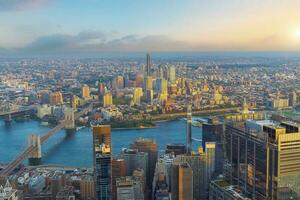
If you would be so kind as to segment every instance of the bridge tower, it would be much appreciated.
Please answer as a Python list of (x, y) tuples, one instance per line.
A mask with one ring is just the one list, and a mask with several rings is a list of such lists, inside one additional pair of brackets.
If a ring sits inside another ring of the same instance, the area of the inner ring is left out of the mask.
[(4, 116), (4, 120), (6, 125), (10, 125), (12, 121), (12, 115), (10, 114), (8, 114)]
[(29, 148), (31, 146), (35, 147), (34, 151), (28, 155), (29, 165), (37, 165), (41, 164), (42, 155), (41, 150), (41, 142), (40, 137), (39, 135), (31, 134), (28, 138), (28, 144)]
[(67, 133), (71, 133), (75, 131), (76, 128), (75, 123), (75, 119), (74, 110), (71, 108), (66, 108), (64, 112), (65, 125), (65, 129)]

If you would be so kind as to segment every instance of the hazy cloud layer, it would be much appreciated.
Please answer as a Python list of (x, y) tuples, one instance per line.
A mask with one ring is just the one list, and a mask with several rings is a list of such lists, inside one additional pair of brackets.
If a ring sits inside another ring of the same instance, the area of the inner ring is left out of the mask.
[(43, 36), (38, 38), (34, 41), (24, 47), (18, 49), (17, 51), (25, 53), (58, 53), (62, 52), (67, 53), (78, 53), (101, 52), (108, 51), (112, 52), (117, 51), (167, 51), (188, 50), (190, 47), (186, 43), (179, 41), (174, 40), (166, 36), (162, 35), (151, 35), (147, 36), (129, 35), (117, 38), (111, 38), (110, 33), (106, 33), (98, 31), (83, 31), (76, 35), (60, 34), (56, 34), (47, 36)]
[(0, 0), (0, 11), (13, 11), (15, 10), (20, 11), (35, 8), (46, 4), (48, 0)]

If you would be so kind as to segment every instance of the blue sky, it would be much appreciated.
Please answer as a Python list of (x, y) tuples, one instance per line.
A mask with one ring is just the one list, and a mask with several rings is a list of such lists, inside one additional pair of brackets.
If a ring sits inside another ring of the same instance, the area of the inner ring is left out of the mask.
[(74, 52), (133, 51), (257, 51), (265, 50), (286, 51), (300, 51), (300, 16), (299, 11), (300, 1), (296, 0), (195, 0), (60, 0), (0, 0), (0, 48), (1, 52), (10, 52), (14, 53), (23, 52), (35, 53)]

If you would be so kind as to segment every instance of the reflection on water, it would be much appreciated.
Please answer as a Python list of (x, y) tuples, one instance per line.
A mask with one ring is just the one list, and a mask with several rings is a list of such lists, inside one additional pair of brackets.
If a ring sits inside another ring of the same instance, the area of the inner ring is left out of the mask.
[[(85, 128), (71, 134), (66, 134), (64, 130), (62, 130), (53, 136), (42, 146), (43, 158), (42, 160), (43, 164), (61, 164), (63, 165), (88, 167), (92, 165), (92, 136), (90, 128)], [(112, 132), (112, 146), (113, 154), (115, 155), (119, 154), (122, 148), (127, 147), (135, 139), (141, 137), (154, 139), (158, 144), (160, 151), (163, 151), (167, 143), (185, 143), (185, 134), (186, 126), (184, 120), (180, 120), (176, 121), (159, 123), (157, 128), (150, 129), (128, 130), (118, 130)], [(10, 127), (5, 125), (4, 121), (0, 121), (0, 163), (7, 163), (19, 154), (23, 150), (26, 148), (28, 135), (33, 133), (38, 134), (44, 134), (49, 128), (40, 125), (37, 121), (13, 122)], [(202, 129), (193, 127), (193, 148), (196, 149), (201, 143)]]

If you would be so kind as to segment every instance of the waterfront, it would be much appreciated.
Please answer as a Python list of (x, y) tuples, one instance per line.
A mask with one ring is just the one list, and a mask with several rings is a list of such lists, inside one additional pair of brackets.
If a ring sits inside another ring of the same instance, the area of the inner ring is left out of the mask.
[[(87, 167), (92, 166), (92, 136), (90, 128), (83, 128), (75, 133), (67, 135), (63, 130), (54, 135), (47, 143), (42, 146), (43, 159), (42, 160), (43, 164), (57, 164), (70, 166)], [(143, 137), (144, 138), (153, 138), (158, 144), (160, 151), (164, 150), (167, 143), (185, 143), (186, 139), (185, 138), (186, 125), (184, 120), (177, 120), (175, 121), (163, 122), (157, 123), (157, 128), (145, 129), (123, 130), (112, 130), (112, 144), (113, 154), (115, 155), (119, 154), (122, 148), (126, 148), (135, 138)], [(2, 119), (0, 122), (0, 163), (7, 163), (16, 157), (20, 152), (26, 148), (28, 135), (34, 133), (39, 134), (43, 134), (50, 128), (43, 126), (41, 126), (39, 122), (35, 121), (13, 122), (10, 127), (6, 126)], [(201, 139), (202, 134), (202, 129), (200, 128), (193, 127), (193, 138)], [(198, 142), (193, 140), (193, 146), (195, 149), (201, 144)]]

